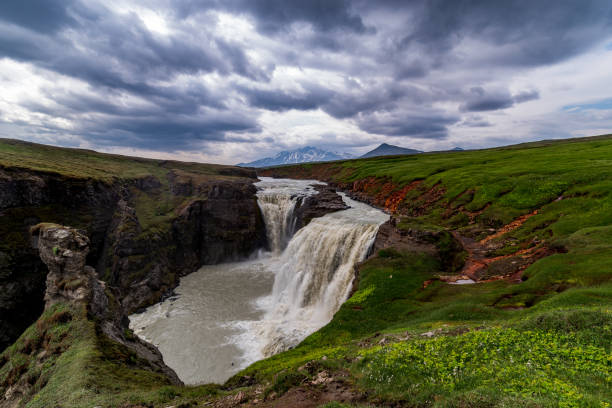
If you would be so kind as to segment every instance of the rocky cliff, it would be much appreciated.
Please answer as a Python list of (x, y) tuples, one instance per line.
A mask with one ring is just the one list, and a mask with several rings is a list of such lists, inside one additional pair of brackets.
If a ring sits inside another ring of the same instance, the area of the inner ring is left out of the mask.
[[(75, 361), (74, 356), (78, 348), (89, 351), (78, 357), (89, 361), (91, 365), (96, 365), (96, 359), (87, 356), (102, 355), (119, 363), (116, 367), (123, 365), (124, 369), (149, 373), (161, 383), (178, 385), (182, 384), (174, 371), (165, 365), (161, 354), (155, 347), (137, 338), (127, 328), (127, 318), (112, 289), (99, 279), (94, 268), (85, 264), (90, 250), (90, 241), (84, 231), (51, 223), (41, 223), (31, 228), (32, 241), (48, 271), (44, 296), (44, 314), (18, 340), (14, 345), (1, 354), (0, 363), (3, 374), (0, 378), (0, 407), (15, 407), (25, 403), (39, 393), (45, 394), (52, 376), (62, 370), (61, 366)], [(48, 393), (56, 394), (51, 385)], [(71, 375), (88, 376), (83, 372)], [(8, 371), (4, 368), (13, 367)]]
[(296, 231), (305, 226), (314, 218), (320, 217), (326, 214), (350, 208), (344, 202), (334, 187), (328, 185), (318, 184), (313, 187), (318, 193), (308, 196), (297, 204), (294, 213), (296, 220), (295, 229)]
[(31, 231), (33, 239), (37, 246), (41, 259), (48, 268), (44, 298), (46, 310), (58, 303), (71, 304), (81, 304), (86, 307), (90, 318), (95, 320), (100, 332), (111, 340), (126, 347), (138, 355), (142, 360), (147, 362), (148, 369), (162, 373), (174, 384), (182, 384), (175, 372), (164, 364), (161, 354), (156, 348), (134, 336), (127, 336), (127, 317), (114, 294), (107, 296), (112, 292), (103, 281), (99, 280), (94, 268), (86, 265), (86, 258), (89, 252), (90, 241), (84, 232), (69, 227), (45, 223), (33, 227)]
[(140, 221), (136, 207), (127, 200), (119, 200), (105, 240), (106, 256), (98, 263), (98, 272), (113, 286), (119, 288), (122, 305), (128, 313), (155, 302), (166, 292), (176, 286), (179, 277), (194, 271), (201, 265), (233, 260), (249, 256), (258, 248), (265, 246), (266, 241), (264, 224), (255, 197), (256, 189), (252, 183), (257, 179), (245, 178), (223, 180), (191, 178), (184, 175), (178, 180), (172, 172), (169, 176), (172, 197), (180, 202), (172, 214), (172, 218), (164, 220), (153, 228), (145, 229)]
[(105, 234), (113, 214), (113, 209), (122, 192), (120, 185), (110, 185), (99, 181), (69, 178), (55, 174), (18, 169), (0, 167), (0, 350), (8, 345), (31, 323), (39, 316), (43, 308), (43, 298), (47, 268), (38, 256), (37, 249), (30, 244), (29, 227), (43, 221), (71, 223), (88, 231), (93, 243), (89, 255), (90, 260), (101, 258)]
[(156, 301), (177, 284), (179, 277), (196, 269), (201, 265), (245, 257), (265, 244), (265, 232), (255, 195), (255, 173), (249, 170), (227, 167), (210, 174), (201, 171), (196, 164), (185, 164), (180, 168), (173, 163), (155, 162), (152, 168), (155, 173), (135, 178), (100, 179), (0, 165), (0, 351), (16, 339), (22, 331), (42, 313), (47, 270), (31, 240), (28, 228), (41, 222), (71, 225), (86, 232), (90, 241), (86, 262), (95, 268), (97, 276), (116, 290), (123, 309), (127, 313)]

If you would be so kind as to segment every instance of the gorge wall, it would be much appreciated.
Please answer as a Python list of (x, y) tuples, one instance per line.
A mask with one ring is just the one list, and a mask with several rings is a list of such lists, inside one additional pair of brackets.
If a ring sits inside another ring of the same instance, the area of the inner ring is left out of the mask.
[(84, 231), (90, 240), (87, 264), (95, 267), (98, 276), (114, 288), (125, 313), (155, 302), (176, 285), (180, 276), (195, 270), (200, 265), (245, 257), (266, 244), (265, 231), (255, 196), (256, 174), (249, 170), (227, 167), (219, 175), (205, 176), (176, 169), (164, 170), (166, 180), (151, 175), (133, 179), (94, 179), (0, 165), (0, 351), (14, 341), (42, 312), (47, 268), (40, 259), (29, 232), (30, 227), (42, 222), (70, 225)]

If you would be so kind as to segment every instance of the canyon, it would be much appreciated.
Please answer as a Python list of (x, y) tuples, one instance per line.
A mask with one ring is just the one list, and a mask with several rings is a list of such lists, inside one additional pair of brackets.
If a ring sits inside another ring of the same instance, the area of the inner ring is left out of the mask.
[[(64, 405), (68, 407), (267, 406), (422, 406), (461, 406), (476, 401), (482, 406), (555, 404), (564, 400), (568, 406), (590, 406), (608, 397), (606, 357), (609, 353), (609, 273), (606, 268), (610, 258), (609, 169), (601, 165), (610, 154), (610, 138), (601, 137), (578, 141), (547, 143), (478, 151), (399, 156), (254, 170), (223, 166), (140, 159), (1, 140), (0, 280), (4, 350), (0, 355), (0, 407)], [(374, 223), (364, 222), (372, 211)]]
[[(305, 338), (329, 322), (353, 287), (355, 265), (365, 259), (374, 242), (379, 225), (389, 217), (380, 211), (345, 197), (338, 203), (339, 195), (333, 200), (320, 191), (329, 191), (326, 187), (314, 181), (262, 178), (258, 184), (258, 201), (263, 213), (270, 249), (246, 261), (205, 266), (183, 279), (176, 290), (177, 296), (148, 308), (145, 312), (130, 316), (130, 326), (137, 335), (157, 346), (168, 363), (187, 384), (222, 383), (254, 362), (296, 346)], [(326, 215), (311, 217), (314, 209), (320, 209), (324, 204), (328, 210)], [(309, 214), (307, 225), (300, 228), (304, 214)]]

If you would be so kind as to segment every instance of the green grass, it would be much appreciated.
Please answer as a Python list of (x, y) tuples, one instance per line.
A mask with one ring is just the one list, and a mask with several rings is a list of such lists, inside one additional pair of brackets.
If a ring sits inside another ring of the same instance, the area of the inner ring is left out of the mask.
[[(272, 172), (278, 175), (323, 178), (349, 188), (354, 181), (371, 180), (366, 193), (375, 198), (382, 184), (392, 180), (398, 189), (420, 179), (421, 185), (408, 193), (399, 210), (401, 229), (434, 233), (450, 229), (481, 240), (491, 228), (508, 224), (518, 216), (539, 210), (521, 226), (499, 238), (491, 256), (508, 254), (537, 244), (562, 251), (533, 263), (524, 273), (524, 282), (517, 284), (500, 281), (470, 285), (451, 285), (435, 280), (424, 289), (423, 282), (449, 272), (449, 267), (430, 255), (384, 250), (360, 267), (359, 290), (345, 303), (327, 326), (310, 336), (297, 348), (255, 364), (244, 372), (248, 375), (259, 375), (262, 382), (271, 381), (276, 371), (292, 372), (309, 360), (320, 361), (323, 354), (329, 366), (351, 363), (352, 381), (376, 403), (409, 406), (464, 407), (607, 407), (612, 405), (612, 359), (610, 347), (612, 343), (612, 137), (550, 142), (488, 150), (378, 158), (275, 168)], [(435, 200), (428, 199), (428, 191), (435, 186), (442, 194)], [(379, 340), (391, 345), (377, 346)], [(435, 338), (422, 337), (425, 331)]]
[[(612, 400), (612, 356), (608, 342), (607, 348), (574, 333), (543, 330), (539, 327), (534, 330), (519, 331), (509, 328), (482, 330), (458, 336), (441, 336), (431, 340), (417, 340), (368, 349), (360, 354), (363, 358), (357, 366), (363, 384), (374, 389), (389, 400), (401, 400), (410, 403), (418, 404), (424, 401), (435, 401), (435, 405), (444, 406), (446, 402), (473, 399), (477, 396), (481, 399), (504, 400), (540, 406), (583, 407), (603, 407), (602, 402)], [(603, 331), (608, 341), (612, 340), (612, 317), (605, 314)]]
[(134, 388), (149, 387), (156, 384), (168, 382), (161, 376), (146, 372), (135, 370), (128, 383), (116, 381), (126, 370), (119, 364), (114, 365), (105, 360), (98, 344), (99, 340), (93, 324), (85, 318), (85, 311), (66, 304), (58, 304), (49, 310), (19, 338), (17, 342), (3, 353), (3, 359), (7, 362), (0, 369), (0, 388), (5, 390), (17, 379), (26, 377), (33, 383), (32, 398), (27, 407), (46, 407), (64, 403), (70, 406), (84, 406), (91, 401), (97, 401), (101, 392), (105, 391), (103, 383), (115, 383), (114, 387), (125, 387), (127, 383)]
[(194, 389), (172, 386), (163, 375), (150, 371), (147, 366), (136, 354), (97, 331), (95, 323), (87, 319), (84, 307), (65, 304), (57, 304), (45, 312), (37, 322), (28, 328), (20, 338), (0, 355), (0, 391), (3, 395), (17, 381), (27, 381), (31, 386), (23, 406), (30, 408), (63, 407), (90, 407), (94, 406), (115, 407), (124, 403), (167, 406), (182, 396), (185, 402), (204, 397), (209, 398), (221, 392), (217, 387), (201, 387)]
[(151, 175), (157, 177), (161, 183), (166, 183), (166, 173), (171, 169), (177, 169), (205, 176), (221, 175), (229, 166), (160, 160), (101, 153), (90, 150), (80, 149), (70, 149), (30, 143), (11, 139), (0, 139), (0, 166), (21, 168), (54, 173), (76, 178), (90, 178), (110, 181), (116, 179), (136, 179)]
[[(542, 277), (528, 287), (501, 282), (460, 286), (435, 282), (423, 289), (422, 282), (438, 272), (435, 259), (421, 254), (395, 252), (391, 257), (386, 252), (368, 261), (360, 268), (361, 278), (359, 289), (342, 307), (331, 322), (294, 349), (254, 364), (236, 377), (255, 376), (261, 383), (275, 384), (278, 375), (290, 376), (305, 364), (314, 361), (330, 369), (349, 366), (354, 386), (369, 394), (375, 404), (399, 404), (403, 406), (470, 407), (605, 407), (600, 402), (612, 402), (612, 296), (612, 274), (607, 273), (605, 284), (599, 281), (599, 271), (585, 267), (574, 275), (582, 275), (584, 285), (579, 283), (559, 293), (554, 288), (560, 275), (555, 259), (545, 258), (536, 264)], [(534, 304), (521, 310), (511, 310), (504, 307), (528, 300)], [(433, 340), (422, 336), (425, 332), (432, 333)], [(387, 345), (378, 345), (381, 340)]]
[[(611, 218), (609, 192), (612, 188), (612, 135), (593, 138), (536, 143), (495, 149), (442, 153), (428, 153), (416, 155), (372, 158), (339, 162), (280, 167), (271, 170), (274, 174), (292, 176), (315, 176), (324, 174), (329, 181), (348, 183), (369, 178), (377, 178), (381, 181), (393, 181), (399, 188), (418, 180), (422, 181), (420, 187), (408, 192), (403, 204), (403, 214), (410, 215), (417, 210), (427, 210), (427, 216), (421, 222), (448, 226), (450, 217), (442, 217), (443, 210), (461, 205), (468, 211), (478, 211), (490, 205), (477, 219), (484, 224), (497, 226), (508, 223), (517, 216), (551, 203), (562, 195), (570, 201), (552, 207), (562, 213), (565, 207), (599, 207), (599, 211), (590, 213), (592, 223), (598, 224), (596, 217), (603, 215), (607, 223)], [(422, 194), (437, 184), (445, 193), (435, 205), (424, 205)], [(572, 229), (566, 222), (565, 227)]]

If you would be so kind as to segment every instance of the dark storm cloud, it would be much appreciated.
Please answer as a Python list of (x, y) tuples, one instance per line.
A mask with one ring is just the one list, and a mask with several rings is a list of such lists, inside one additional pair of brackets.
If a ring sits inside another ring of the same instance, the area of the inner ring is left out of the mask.
[(75, 21), (70, 15), (69, 8), (73, 2), (68, 0), (64, 1), (61, 5), (57, 2), (45, 0), (30, 0), (26, 1), (16, 0), (5, 0), (0, 3), (0, 21), (17, 25), (22, 26), (35, 31), (47, 34), (51, 33), (68, 25), (75, 23)]
[(331, 92), (323, 88), (319, 88), (305, 93), (284, 91), (280, 90), (263, 90), (252, 88), (242, 88), (241, 90), (251, 106), (272, 111), (285, 111), (293, 109), (298, 110), (312, 110), (316, 109), (329, 100), (331, 96)]
[(539, 98), (539, 94), (536, 90), (525, 91), (515, 95), (511, 95), (507, 90), (497, 90), (490, 92), (485, 91), (482, 87), (474, 87), (470, 90), (470, 94), (466, 96), (466, 102), (461, 106), (461, 110), (470, 112), (485, 111), (491, 111), (505, 109), (511, 107), (516, 103), (520, 103), (525, 102)]
[(565, 59), (583, 51), (599, 40), (596, 36), (604, 31), (610, 32), (612, 20), (612, 6), (608, 0), (588, 0), (584, 1), (564, 0), (540, 0), (536, 1), (510, 0), (501, 2), (485, 0), (467, 0), (457, 1), (433, 0), (425, 2), (383, 2), (390, 6), (407, 8), (412, 14), (414, 28), (402, 38), (401, 46), (427, 45), (433, 52), (448, 52), (466, 38), (475, 38), (498, 47), (505, 47), (503, 54), (497, 56), (497, 64), (528, 65), (548, 64)]
[[(482, 127), (494, 125), (470, 112), (497, 111), (540, 98), (539, 92), (531, 88), (514, 94), (508, 90), (512, 74), (533, 67), (550, 65), (578, 55), (612, 36), (612, 3), (607, 0), (510, 0), (501, 2), (486, 0), (371, 1), (363, 0), (152, 0), (138, 5), (151, 8), (167, 19), (171, 29), (166, 36), (151, 31), (136, 12), (120, 12), (101, 2), (37, 0), (24, 1), (10, 0), (0, 2), (0, 56), (81, 81), (80, 89), (43, 88), (39, 91), (52, 103), (29, 99), (20, 105), (27, 110), (73, 122), (75, 132), (95, 145), (139, 147), (164, 150), (186, 148), (205, 140), (224, 141), (236, 133), (256, 133), (262, 130), (256, 120), (261, 111), (285, 112), (290, 110), (307, 111), (319, 109), (336, 119), (353, 123), (366, 132), (383, 136), (440, 139), (447, 137), (449, 126)], [(249, 19), (258, 34), (245, 39), (217, 32), (218, 11)], [(275, 71), (279, 66), (308, 73), (293, 82), (290, 75), (275, 83)], [(52, 119), (45, 125), (49, 132), (60, 132)], [(201, 80), (205, 73), (214, 79)], [(250, 136), (234, 140), (253, 140)]]
[(243, 0), (236, 3), (235, 10), (245, 10), (254, 16), (260, 29), (264, 32), (274, 33), (283, 30), (290, 24), (296, 22), (304, 22), (309, 23), (316, 29), (322, 31), (332, 31), (340, 29), (345, 29), (359, 33), (363, 33), (366, 29), (360, 16), (353, 14), (350, 10), (350, 2), (346, 0), (322, 0), (300, 1), (293, 2), (284, 0)]
[(101, 141), (106, 140), (116, 146), (137, 147), (155, 150), (160, 149), (166, 149), (170, 146), (179, 150), (193, 148), (197, 142), (206, 141), (216, 141), (225, 140), (225, 132), (255, 132), (259, 131), (258, 125), (253, 121), (243, 117), (229, 115), (224, 116), (211, 115), (207, 117), (177, 116), (134, 117), (129, 120), (123, 117), (104, 121), (103, 127), (104, 131), (95, 130), (91, 133)]
[(481, 128), (494, 126), (492, 124), (480, 116), (476, 115), (471, 115), (462, 120), (460, 124), (458, 125), (464, 127), (468, 127)]
[(459, 118), (454, 116), (450, 116), (440, 112), (433, 112), (399, 114), (397, 113), (381, 115), (373, 114), (360, 115), (357, 120), (358, 125), (363, 130), (370, 133), (398, 137), (409, 137), (421, 139), (445, 139), (448, 135), (448, 126), (458, 122)]
[[(203, 106), (225, 110), (225, 101), (222, 95), (212, 93), (203, 83), (193, 80), (185, 85), (161, 84), (157, 81), (171, 81), (178, 75), (191, 75), (203, 72), (215, 72), (221, 75), (235, 74), (256, 80), (266, 79), (266, 72), (250, 63), (243, 49), (208, 33), (198, 35), (187, 30), (164, 38), (152, 34), (135, 14), (118, 15), (104, 8), (87, 9), (83, 6), (67, 11), (68, 3), (54, 3), (50, 7), (48, 1), (42, 10), (53, 9), (49, 17), (57, 16), (52, 33), (39, 34), (35, 19), (24, 21), (18, 13), (9, 14), (11, 24), (0, 22), (0, 55), (18, 61), (27, 62), (62, 75), (84, 81), (96, 94), (81, 94), (51, 90), (42, 90), (58, 105), (52, 108), (33, 101), (23, 103), (33, 111), (72, 119), (83, 113), (104, 115), (105, 120), (83, 122), (80, 127), (98, 143), (103, 142), (109, 145), (176, 149), (202, 139), (221, 140), (225, 132), (260, 131), (251, 115), (245, 115), (238, 111), (222, 119), (214, 119), (215, 114), (202, 115), (199, 111)], [(129, 107), (112, 101), (133, 95), (147, 103)]]
[(531, 91), (526, 91), (520, 92), (520, 93), (513, 96), (513, 101), (516, 103), (520, 103), (538, 99), (540, 98), (539, 92), (536, 90), (529, 90)]
[(347, 79), (342, 93), (312, 82), (300, 84), (306, 91), (265, 90), (243, 87), (239, 88), (242, 94), (245, 95), (251, 106), (273, 111), (302, 110), (310, 110), (321, 109), (329, 115), (338, 119), (351, 118), (359, 114), (384, 110), (389, 111), (396, 109), (400, 99), (410, 94), (413, 99), (418, 96), (419, 91), (409, 86), (391, 86), (377, 83), (366, 85), (357, 84), (354, 80)]
[(12, 26), (0, 26), (0, 52), (5, 56), (21, 61), (34, 63), (44, 68), (66, 75), (82, 79), (94, 85), (125, 89), (134, 92), (149, 93), (146, 82), (155, 79), (168, 79), (182, 73), (191, 74), (199, 72), (218, 72), (222, 74), (236, 73), (250, 77), (258, 77), (258, 68), (250, 67), (243, 50), (226, 42), (209, 37), (200, 39), (209, 43), (204, 45), (196, 42), (187, 32), (166, 38), (160, 38), (152, 34), (135, 15), (119, 16), (98, 14), (94, 18), (90, 16), (80, 19), (78, 37), (70, 32), (50, 37)]
[(307, 23), (313, 26), (316, 31), (328, 32), (341, 30), (345, 30), (360, 33), (368, 31), (360, 16), (353, 11), (351, 1), (345, 0), (318, 0), (298, 1), (276, 0), (213, 0), (203, 1), (183, 0), (175, 4), (177, 14), (183, 18), (204, 10), (217, 9), (250, 16), (255, 20), (258, 30), (264, 33), (273, 34), (287, 30), (292, 23)]

